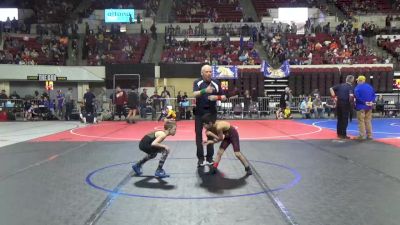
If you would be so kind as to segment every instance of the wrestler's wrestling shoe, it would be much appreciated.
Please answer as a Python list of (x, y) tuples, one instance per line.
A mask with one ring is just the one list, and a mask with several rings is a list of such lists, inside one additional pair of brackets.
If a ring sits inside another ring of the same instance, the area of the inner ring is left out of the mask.
[(135, 175), (139, 176), (143, 173), (142, 170), (141, 166), (137, 164), (133, 164), (132, 166), (133, 172), (134, 170)]
[(167, 173), (162, 169), (157, 169), (155, 173), (155, 177), (162, 178), (170, 177), (170, 176), (169, 174), (165, 174)]
[(249, 175), (247, 176), (252, 175), (252, 171), (250, 167), (245, 167), (246, 175)]

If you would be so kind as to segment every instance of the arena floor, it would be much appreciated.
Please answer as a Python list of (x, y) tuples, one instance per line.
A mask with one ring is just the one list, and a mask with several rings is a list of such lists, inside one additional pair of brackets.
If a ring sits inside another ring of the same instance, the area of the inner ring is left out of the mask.
[[(131, 164), (145, 155), (138, 149), (138, 140), (146, 133), (162, 127), (162, 123), (143, 121), (131, 125), (123, 122), (107, 122), (86, 126), (73, 122), (0, 122), (0, 224), (9, 225), (117, 225), (134, 224), (155, 225), (248, 224), (352, 225), (365, 224), (378, 225), (398, 225), (400, 220), (400, 119), (374, 119), (374, 141), (338, 140), (334, 129), (336, 125), (335, 120), (264, 120), (230, 121), (238, 129), (241, 140), (241, 151), (249, 160), (254, 170), (253, 176), (245, 176), (245, 171), (229, 146), (220, 164), (220, 172), (215, 175), (208, 174), (208, 167), (197, 168), (194, 138), (194, 121), (179, 121), (176, 136), (166, 139), (172, 150), (164, 168), (172, 177), (159, 180), (153, 177), (158, 160), (152, 160), (145, 164), (143, 177), (132, 176)], [(357, 124), (354, 120), (349, 126), (349, 135), (358, 136)]]

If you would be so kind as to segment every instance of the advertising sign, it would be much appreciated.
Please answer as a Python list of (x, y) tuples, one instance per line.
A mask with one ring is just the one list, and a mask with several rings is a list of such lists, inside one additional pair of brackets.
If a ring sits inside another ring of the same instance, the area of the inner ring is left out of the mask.
[(108, 23), (129, 23), (130, 21), (129, 19), (131, 15), (132, 21), (136, 20), (135, 19), (135, 10), (133, 9), (105, 9), (105, 22)]

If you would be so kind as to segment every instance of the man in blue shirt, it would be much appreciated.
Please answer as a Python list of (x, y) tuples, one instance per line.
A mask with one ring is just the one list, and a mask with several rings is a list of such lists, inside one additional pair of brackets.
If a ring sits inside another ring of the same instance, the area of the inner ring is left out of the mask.
[(207, 145), (207, 150), (206, 161), (204, 161), (204, 153), (202, 136), (203, 126), (201, 118), (205, 114), (209, 113), (216, 118), (217, 114), (216, 101), (219, 100), (225, 101), (227, 97), (223, 93), (219, 81), (215, 80), (211, 78), (212, 74), (212, 68), (208, 65), (204, 65), (201, 69), (201, 73), (202, 77), (194, 81), (193, 86), (193, 95), (196, 99), (195, 118), (195, 124), (196, 142), (197, 150), (198, 166), (203, 166), (207, 164), (211, 165), (213, 163), (213, 159), (214, 149), (213, 145)]
[(358, 139), (361, 140), (367, 139), (368, 140), (372, 140), (372, 127), (371, 123), (372, 117), (372, 107), (374, 103), (375, 97), (375, 92), (373, 88), (369, 83), (365, 83), (366, 79), (364, 75), (360, 75), (357, 79), (357, 85), (354, 90), (354, 93), (356, 101), (356, 107), (358, 123), (359, 130), (359, 134)]
[(350, 110), (352, 109), (351, 101), (354, 101), (353, 88), (354, 76), (349, 74), (346, 78), (346, 83), (343, 83), (330, 88), (330, 93), (332, 97), (336, 99), (337, 103), (336, 109), (337, 117), (337, 132), (338, 138), (343, 139), (351, 139), (347, 135), (347, 126), (348, 126)]

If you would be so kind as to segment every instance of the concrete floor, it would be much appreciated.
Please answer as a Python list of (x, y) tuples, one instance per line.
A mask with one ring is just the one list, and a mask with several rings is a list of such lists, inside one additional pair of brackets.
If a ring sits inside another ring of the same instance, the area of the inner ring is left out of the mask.
[(246, 178), (242, 164), (234, 158), (233, 151), (229, 148), (220, 164), (220, 173), (209, 176), (207, 167), (198, 169), (196, 165), (194, 141), (167, 141), (173, 151), (163, 167), (172, 177), (157, 180), (153, 176), (158, 160), (152, 160), (145, 164), (143, 177), (132, 176), (131, 164), (145, 155), (138, 150), (138, 142), (133, 141), (117, 142), (30, 142), (29, 139), (74, 128), (82, 125), (75, 123), (28, 122), (24, 123), (0, 123), (1, 140), (0, 157), (0, 224), (9, 225), (23, 225), (66, 224), (77, 225), (172, 224), (192, 225), (207, 224), (264, 224), (345, 225), (372, 224), (398, 225), (400, 220), (400, 148), (373, 141), (368, 142), (325, 140), (285, 140), (241, 141), (242, 152), (249, 159), (255, 174)]

